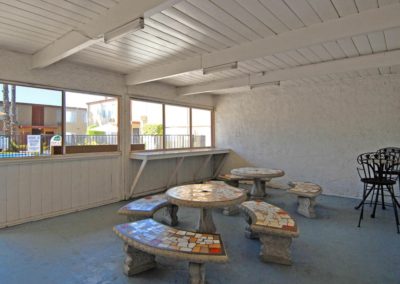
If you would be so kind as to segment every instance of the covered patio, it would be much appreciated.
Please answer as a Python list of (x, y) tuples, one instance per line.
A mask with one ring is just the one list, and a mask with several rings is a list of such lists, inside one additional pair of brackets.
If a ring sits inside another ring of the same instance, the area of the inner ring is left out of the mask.
[[(0, 2), (0, 260), (0, 283), (188, 283), (358, 283), (397, 283), (400, 278), (399, 222), (400, 98), (400, 6), (399, 0), (250, 0), (56, 0), (9, 0)], [(132, 202), (139, 207), (156, 198), (150, 210), (130, 207), (124, 216), (117, 214)], [(363, 166), (374, 168), (371, 175)]]

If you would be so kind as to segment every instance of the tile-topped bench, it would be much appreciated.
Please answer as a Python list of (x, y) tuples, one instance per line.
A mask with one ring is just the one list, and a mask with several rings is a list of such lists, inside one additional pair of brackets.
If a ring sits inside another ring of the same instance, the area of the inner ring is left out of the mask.
[(299, 232), (295, 222), (286, 211), (278, 207), (262, 201), (246, 201), (241, 204), (240, 208), (245, 212), (249, 226), (246, 230), (246, 237), (250, 238), (259, 237), (261, 244), (260, 256), (263, 261), (289, 265), (291, 264), (290, 246), (293, 238), (298, 236)]
[(224, 263), (228, 261), (220, 235), (199, 233), (176, 229), (162, 224), (152, 219), (145, 219), (139, 221), (118, 225), (113, 228), (114, 232), (124, 241), (124, 249), (126, 256), (124, 263), (124, 274), (131, 276), (150, 269), (156, 267), (155, 256), (162, 256), (190, 262), (189, 267), (190, 283), (205, 283), (205, 268), (204, 263), (208, 262), (219, 263)]
[[(224, 214), (222, 215), (230, 216), (239, 214), (240, 210), (238, 205), (233, 205), (235, 206), (224, 207), (222, 213)], [(224, 181), (220, 180), (210, 180), (205, 182), (205, 183), (212, 184), (217, 184), (230, 185), (230, 184)], [(248, 194), (248, 190), (241, 188), (237, 187), (241, 190), (247, 194)]]
[(289, 184), (292, 188), (289, 189), (288, 192), (297, 195), (298, 205), (297, 212), (302, 215), (309, 218), (315, 218), (316, 216), (314, 208), (316, 204), (316, 197), (322, 193), (322, 188), (318, 185), (313, 183), (307, 182), (290, 182)]
[(176, 226), (178, 224), (178, 220), (177, 216), (178, 206), (172, 204), (166, 199), (165, 194), (155, 194), (138, 199), (131, 202), (124, 206), (118, 210), (118, 214), (127, 216), (129, 221), (135, 221), (144, 219), (148, 218), (152, 218), (156, 211), (165, 208), (167, 212), (163, 212), (163, 217), (162, 221), (172, 226)]

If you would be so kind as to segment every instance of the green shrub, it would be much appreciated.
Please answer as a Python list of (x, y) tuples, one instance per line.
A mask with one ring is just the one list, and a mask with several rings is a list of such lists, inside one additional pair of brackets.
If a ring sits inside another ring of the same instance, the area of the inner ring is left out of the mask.
[(163, 133), (163, 125), (161, 124), (147, 124), (143, 126), (142, 130), (142, 134), (145, 135), (162, 135)]

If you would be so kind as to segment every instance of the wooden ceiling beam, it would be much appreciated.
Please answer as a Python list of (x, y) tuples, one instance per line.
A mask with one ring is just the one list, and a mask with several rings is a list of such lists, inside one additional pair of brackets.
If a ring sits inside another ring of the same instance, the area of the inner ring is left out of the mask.
[[(155, 81), (193, 71), (218, 65), (264, 57), (272, 55), (276, 53), (292, 50), (330, 41), (367, 33), (384, 30), (400, 26), (400, 4), (393, 4), (376, 9), (368, 10), (358, 14), (351, 15), (341, 18), (282, 33), (278, 35), (237, 45), (229, 48), (201, 55), (201, 65), (195, 64), (187, 64), (187, 62), (192, 62), (191, 58), (184, 60), (156, 67), (146, 68), (127, 75), (126, 82), (128, 85), (132, 85)], [(198, 55), (193, 62), (198, 60)]]
[(159, 11), (155, 8), (159, 5), (165, 5), (164, 0), (148, 0), (144, 1), (140, 0), (122, 0), (104, 14), (94, 19), (88, 23), (82, 25), (67, 33), (44, 48), (35, 53), (32, 57), (32, 68), (42, 68), (48, 66), (81, 50), (95, 43), (103, 38), (104, 34), (129, 22), (144, 16), (147, 11)]
[(251, 86), (271, 83), (280, 81), (293, 80), (311, 77), (321, 76), (334, 73), (342, 73), (372, 68), (386, 67), (400, 64), (400, 50), (396, 50), (385, 52), (336, 60), (325, 62), (312, 64), (279, 70), (268, 72), (263, 75), (258, 73), (229, 79), (218, 80), (205, 84), (201, 84), (182, 87), (178, 87), (177, 90), (178, 95), (183, 96), (214, 92), (233, 89), (241, 87), (247, 87), (250, 89)]

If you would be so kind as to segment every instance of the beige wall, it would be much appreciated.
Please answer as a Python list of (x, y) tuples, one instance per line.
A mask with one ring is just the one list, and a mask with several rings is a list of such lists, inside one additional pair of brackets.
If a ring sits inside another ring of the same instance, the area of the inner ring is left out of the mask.
[(254, 90), (250, 92), (220, 96), (217, 102), (216, 110), (217, 146), (231, 148), (234, 152), (223, 171), (228, 171), (232, 168), (246, 165), (279, 168), (286, 170), (286, 176), (282, 181), (295, 180), (312, 181), (321, 184), (326, 194), (354, 197), (359, 197), (362, 189), (356, 170), (356, 158), (359, 153), (370, 151), (387, 146), (400, 146), (400, 75), (389, 75), (350, 80), (345, 80), (309, 85), (291, 86), (283, 82), (281, 86)]

